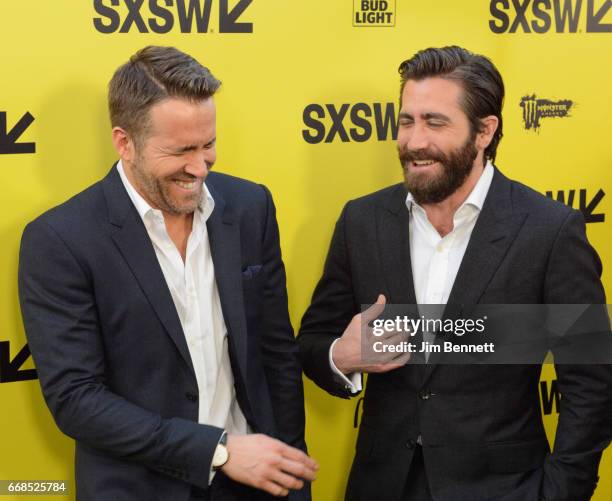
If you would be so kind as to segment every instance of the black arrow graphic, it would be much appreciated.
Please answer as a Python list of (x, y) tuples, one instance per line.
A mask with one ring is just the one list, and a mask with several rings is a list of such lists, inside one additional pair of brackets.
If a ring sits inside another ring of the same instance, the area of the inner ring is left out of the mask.
[(566, 203), (565, 196), (565, 190), (559, 190), (558, 189), (556, 199), (552, 191), (546, 191), (545, 195), (549, 198), (553, 199), (570, 207), (573, 207), (575, 192), (572, 188), (568, 193), (568, 198)]
[(231, 11), (229, 11), (228, 0), (221, 0), (219, 8), (220, 32), (225, 33), (253, 33), (253, 23), (238, 23), (237, 20), (252, 2), (252, 0), (240, 0)]
[(34, 117), (28, 112), (25, 113), (18, 122), (14, 126), (7, 134), (7, 127), (6, 112), (0, 112), (0, 154), (14, 154), (35, 153), (35, 143), (31, 142), (23, 143), (18, 143), (16, 142), (23, 133), (31, 124), (34, 121)]
[(587, 21), (587, 32), (594, 33), (612, 33), (612, 23), (603, 23), (601, 22), (612, 6), (612, 0), (605, 0), (596, 13), (595, 14), (594, 0), (588, 0)]
[(591, 200), (587, 206), (586, 199), (586, 189), (581, 189), (580, 191), (579, 210), (583, 213), (586, 223), (605, 222), (605, 213), (593, 214), (593, 212), (605, 195), (605, 192), (601, 189), (599, 189), (595, 196)]
[(10, 341), (4, 341), (0, 343), (0, 383), (4, 383), (37, 379), (37, 373), (35, 369), (29, 369), (19, 370), (19, 369), (31, 354), (27, 344), (22, 348), (12, 361), (10, 359)]

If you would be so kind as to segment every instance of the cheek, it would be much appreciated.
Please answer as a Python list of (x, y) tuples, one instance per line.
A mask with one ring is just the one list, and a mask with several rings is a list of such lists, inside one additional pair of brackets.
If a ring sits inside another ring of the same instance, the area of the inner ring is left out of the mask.
[(410, 137), (410, 131), (406, 128), (399, 127), (397, 134), (397, 144), (400, 149), (403, 149), (409, 141)]
[(169, 180), (178, 173), (182, 172), (184, 168), (185, 164), (184, 160), (179, 157), (170, 157), (163, 160), (157, 162), (154, 168), (154, 174), (157, 179), (162, 180)]
[(448, 130), (450, 131), (439, 132), (432, 142), (436, 146), (438, 150), (447, 153), (456, 150), (464, 146), (467, 137), (464, 137), (455, 132)]

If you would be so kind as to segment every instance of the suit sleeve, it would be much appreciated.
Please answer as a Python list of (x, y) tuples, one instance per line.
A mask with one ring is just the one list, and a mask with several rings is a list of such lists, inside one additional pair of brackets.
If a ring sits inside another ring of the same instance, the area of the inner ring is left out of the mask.
[(346, 237), (346, 223), (350, 202), (345, 207), (336, 225), (324, 267), (323, 274), (316, 287), (309, 307), (303, 316), (298, 339), (305, 374), (322, 388), (331, 394), (343, 398), (353, 397), (349, 386), (334, 373), (329, 363), (329, 351), (333, 342), (341, 336), (354, 315), (360, 312), (355, 300)]
[[(596, 486), (598, 466), (604, 449), (609, 446), (612, 435), (612, 365), (559, 363), (563, 355), (554, 351), (557, 362), (555, 366), (561, 398), (559, 417), (553, 453), (548, 457), (544, 467), (545, 471), (541, 492), (543, 499), (551, 501), (569, 501), (590, 498)], [(587, 240), (584, 219), (578, 211), (572, 211), (562, 225), (551, 253), (545, 281), (545, 303), (550, 304), (587, 304), (600, 305), (608, 328), (605, 294), (600, 280), (601, 264), (599, 257)]]
[(37, 220), (26, 227), (21, 242), (18, 279), (20, 301), (26, 334), (46, 402), (60, 430), (70, 437), (115, 457), (140, 463), (152, 469), (203, 488), (208, 488), (210, 466), (215, 448), (223, 430), (179, 418), (166, 418), (135, 405), (109, 390), (106, 383), (104, 350), (91, 278), (78, 259), (76, 250), (69, 247), (55, 230), (43, 221)]
[[(272, 197), (268, 189), (262, 185), (266, 198), (266, 218), (263, 237), (263, 270), (265, 274), (264, 295), (264, 303), (262, 309), (262, 332), (261, 347), (265, 372), (270, 394), (276, 426), (277, 438), (294, 447), (306, 451), (304, 398), (301, 364), (299, 358), (299, 351), (289, 318), (285, 268), (282, 259), (276, 212)], [(310, 500), (310, 485), (306, 485), (301, 491), (291, 491), (289, 497), (291, 501), (302, 501)]]

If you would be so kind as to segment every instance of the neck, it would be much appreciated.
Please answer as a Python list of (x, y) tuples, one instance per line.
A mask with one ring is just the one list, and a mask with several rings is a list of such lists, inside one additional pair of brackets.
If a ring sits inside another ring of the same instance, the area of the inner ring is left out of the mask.
[(443, 201), (436, 203), (422, 205), (430, 222), (442, 237), (449, 233), (453, 230), (453, 219), (454, 215), (458, 209), (465, 201), (479, 180), (484, 170), (483, 161), (477, 158), (473, 168), (466, 180), (459, 188)]
[(163, 215), (166, 226), (171, 226), (177, 228), (183, 228), (191, 230), (192, 225), (193, 221), (193, 213), (179, 213), (181, 214), (172, 213), (162, 210), (162, 215)]
[(179, 251), (184, 262), (186, 259), (186, 252), (188, 240), (191, 233), (193, 224), (193, 213), (183, 214), (173, 214), (163, 211), (164, 221), (167, 233)]
[(173, 213), (163, 210), (152, 200), (148, 196), (146, 192), (140, 188), (139, 184), (136, 180), (133, 172), (132, 165), (128, 162), (122, 159), (125, 174), (131, 185), (138, 193), (152, 208), (161, 210), (163, 215), (167, 233), (178, 249), (184, 261), (186, 256), (186, 252), (187, 242), (192, 230), (193, 222), (193, 213)]

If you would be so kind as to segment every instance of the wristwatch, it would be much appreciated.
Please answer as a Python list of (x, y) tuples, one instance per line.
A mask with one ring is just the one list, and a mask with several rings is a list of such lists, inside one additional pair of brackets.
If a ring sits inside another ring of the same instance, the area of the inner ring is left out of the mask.
[(229, 459), (229, 453), (227, 449), (227, 433), (224, 431), (214, 452), (212, 462), (212, 470), (217, 471), (225, 465)]

